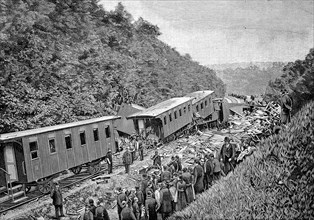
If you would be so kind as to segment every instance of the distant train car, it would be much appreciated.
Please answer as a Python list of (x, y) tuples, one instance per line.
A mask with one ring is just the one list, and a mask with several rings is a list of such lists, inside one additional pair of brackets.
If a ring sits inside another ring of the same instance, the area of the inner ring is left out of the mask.
[(212, 96), (214, 92), (215, 91), (208, 90), (205, 90), (201, 91), (197, 91), (186, 95), (186, 97), (190, 97), (194, 98), (192, 102), (193, 109), (193, 113), (197, 113), (196, 112), (204, 119), (211, 119), (214, 112), (214, 108), (213, 103)]
[(190, 123), (192, 122), (192, 102), (193, 98), (189, 97), (181, 97), (177, 98), (172, 98), (146, 109), (142, 111), (128, 116), (127, 119), (133, 119), (134, 123), (137, 133), (146, 135), (149, 133), (151, 133), (158, 137), (161, 140), (170, 140), (175, 137), (173, 135), (177, 132), (181, 130)]
[[(81, 170), (83, 165), (88, 167), (90, 174), (100, 170), (99, 162), (105, 157), (108, 150), (114, 151), (115, 147), (115, 135), (113, 121), (121, 117), (115, 116), (106, 116), (102, 117), (70, 123), (47, 127), (4, 134), (0, 134), (0, 185), (7, 186), (9, 181), (18, 184), (24, 184), (26, 187), (35, 183), (39, 185), (39, 190), (43, 193), (49, 193), (51, 186), (51, 181), (54, 175), (68, 169), (77, 175)], [(9, 176), (4, 173), (9, 173)]]

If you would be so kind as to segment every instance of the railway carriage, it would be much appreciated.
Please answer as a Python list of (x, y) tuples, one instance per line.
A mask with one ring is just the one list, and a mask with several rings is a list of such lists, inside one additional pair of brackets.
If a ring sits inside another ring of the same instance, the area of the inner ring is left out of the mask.
[(187, 97), (179, 97), (175, 98), (172, 98), (146, 109), (142, 111), (128, 116), (127, 119), (133, 119), (134, 125), (136, 130), (138, 134), (144, 134), (144, 136), (152, 133), (156, 136), (161, 140), (171, 140), (175, 138), (174, 134), (183, 130), (186, 126), (192, 122), (192, 100), (195, 98)]
[(192, 102), (193, 109), (193, 113), (197, 113), (196, 112), (204, 119), (211, 119), (214, 112), (214, 109), (213, 102), (212, 98), (214, 91), (208, 90), (204, 90), (202, 91), (197, 91), (186, 95), (186, 97), (190, 97), (194, 98)]
[(99, 162), (105, 158), (109, 149), (115, 152), (115, 135), (113, 123), (120, 116), (105, 116), (103, 117), (47, 127), (3, 134), (0, 135), (0, 185), (8, 187), (8, 183), (19, 184), (23, 184), (27, 187), (33, 185), (38, 185), (41, 192), (47, 194), (50, 190), (52, 177), (69, 168), (73, 173), (78, 174), (81, 170), (83, 166), (87, 166), (89, 172), (94, 173), (100, 170)]

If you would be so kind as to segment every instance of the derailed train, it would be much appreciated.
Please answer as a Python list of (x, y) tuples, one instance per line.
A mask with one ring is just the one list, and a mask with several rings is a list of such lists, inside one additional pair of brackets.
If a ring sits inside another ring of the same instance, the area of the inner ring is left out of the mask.
[(146, 136), (152, 134), (161, 141), (165, 142), (173, 140), (180, 136), (189, 132), (194, 129), (196, 125), (216, 126), (227, 122), (229, 117), (229, 105), (223, 102), (223, 99), (219, 98), (214, 98), (214, 91), (206, 90), (198, 91), (188, 94), (183, 97), (172, 98), (141, 111), (128, 116), (127, 119), (132, 119), (137, 133), (142, 136)]
[[(109, 149), (113, 152), (117, 151), (116, 142), (117, 133), (114, 128), (114, 122), (121, 116), (106, 116), (103, 117), (76, 122), (30, 130), (15, 132), (4, 134), (0, 134), (0, 192), (11, 188), (18, 184), (23, 186), (24, 192), (32, 186), (36, 185), (42, 193), (47, 193), (51, 190), (52, 179), (57, 175), (65, 170), (69, 169), (75, 174), (80, 173), (82, 167), (86, 167), (91, 174), (100, 170), (100, 162), (105, 159)], [(228, 121), (229, 113), (228, 105), (220, 99), (214, 98), (214, 92), (209, 90), (192, 92), (184, 97), (172, 98), (149, 108), (128, 116), (127, 118), (133, 120), (136, 131), (140, 134), (155, 134), (161, 141), (169, 141), (188, 131), (195, 126), (195, 122), (201, 119), (203, 124), (210, 125), (214, 125)]]

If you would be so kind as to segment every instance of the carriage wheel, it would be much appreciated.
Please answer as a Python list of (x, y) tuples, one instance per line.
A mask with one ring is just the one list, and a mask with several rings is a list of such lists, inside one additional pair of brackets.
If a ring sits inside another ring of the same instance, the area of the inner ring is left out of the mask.
[(78, 167), (70, 168), (70, 171), (77, 175), (78, 174), (81, 172), (82, 168), (82, 166), (76, 166)]
[(49, 181), (43, 181), (42, 183), (38, 183), (38, 188), (41, 193), (46, 194), (50, 192), (52, 188), (52, 183), (49, 179)]

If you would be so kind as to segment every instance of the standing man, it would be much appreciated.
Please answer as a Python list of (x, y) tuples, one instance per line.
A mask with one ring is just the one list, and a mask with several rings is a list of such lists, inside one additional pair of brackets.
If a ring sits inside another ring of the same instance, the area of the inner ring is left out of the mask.
[(55, 186), (53, 190), (52, 190), (50, 195), (53, 201), (53, 204), (55, 208), (55, 216), (58, 220), (59, 218), (60, 217), (64, 217), (63, 210), (63, 200), (62, 195), (59, 184), (58, 182), (55, 182)]
[(123, 156), (122, 160), (123, 158), (123, 163), (125, 166), (125, 171), (128, 175), (129, 173), (130, 164), (132, 163), (132, 156), (130, 152), (128, 147), (127, 147), (125, 152), (124, 152)]
[(140, 159), (142, 162), (144, 159), (144, 144), (142, 140), (140, 139), (138, 139), (138, 148)]
[(123, 207), (124, 209), (123, 203), (123, 201), (126, 206), (126, 204), (127, 198), (125, 193), (122, 192), (122, 188), (120, 187), (118, 187), (117, 190), (117, 208), (119, 219), (120, 220), (121, 220), (121, 214)]
[(213, 181), (215, 182), (219, 180), (222, 174), (222, 171), (220, 163), (218, 159), (219, 158), (214, 158), (214, 154), (211, 154), (210, 156), (212, 161), (213, 167)]
[(156, 167), (161, 168), (161, 159), (160, 155), (159, 155), (157, 150), (156, 149), (155, 153), (151, 159), (153, 160), (153, 166), (158, 166)]
[(164, 185), (163, 183), (162, 188), (160, 191), (160, 211), (162, 215), (162, 219), (164, 220), (171, 215), (173, 211), (172, 208), (172, 203), (173, 199), (170, 191), (167, 187), (165, 183)]
[(131, 207), (130, 209), (125, 201), (123, 201), (121, 205), (122, 205), (122, 210), (120, 215), (119, 216), (120, 219), (123, 220), (136, 220), (136, 218), (132, 210), (131, 211)]
[(204, 182), (206, 183), (205, 188), (207, 189), (211, 186), (212, 180), (213, 170), (213, 166), (211, 158), (211, 155), (206, 155), (206, 159), (204, 165), (204, 171), (205, 175), (204, 177), (205, 181)]
[(289, 95), (288, 91), (285, 88), (282, 92), (281, 103), (281, 122), (282, 124), (286, 124), (290, 122), (291, 120), (292, 101), (292, 100)]
[(177, 160), (178, 167), (178, 171), (182, 171), (182, 166), (180, 157), (177, 155), (175, 157), (176, 162)]
[(200, 164), (200, 163), (199, 159), (195, 159), (195, 163), (194, 172), (194, 186), (195, 194), (202, 193), (204, 190), (204, 184), (203, 180), (204, 176), (204, 172), (203, 168)]
[(149, 191), (147, 195), (147, 200), (146, 198), (145, 204), (147, 216), (147, 220), (157, 220), (157, 204), (156, 200), (152, 197), (152, 193)]
[(224, 166), (224, 173), (227, 175), (230, 171), (234, 169), (236, 152), (235, 149), (235, 145), (230, 143), (230, 139), (229, 137), (225, 137), (223, 146), (222, 146), (220, 154), (220, 161), (223, 162)]
[(189, 204), (194, 201), (194, 194), (192, 184), (193, 179), (191, 174), (185, 166), (183, 169), (182, 178), (186, 184), (186, 188), (185, 193), (186, 191), (186, 196), (187, 204)]
[(95, 216), (94, 220), (110, 220), (108, 213), (104, 206), (103, 200), (101, 197), (97, 203), (97, 207), (95, 211)]
[(113, 163), (112, 162), (112, 154), (110, 149), (109, 149), (106, 156), (106, 161), (108, 165), (108, 174), (111, 174), (112, 172)]
[(144, 205), (144, 197), (143, 193), (140, 189), (139, 186), (135, 186), (135, 190), (136, 190), (135, 194), (138, 200), (138, 205), (140, 209), (140, 213), (141, 211), (142, 205)]

